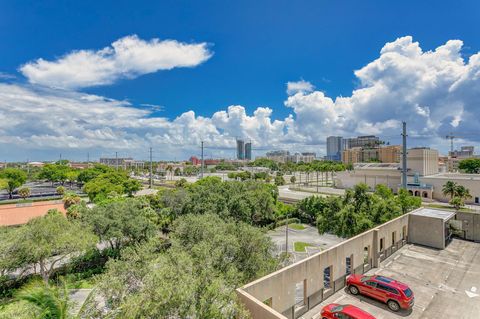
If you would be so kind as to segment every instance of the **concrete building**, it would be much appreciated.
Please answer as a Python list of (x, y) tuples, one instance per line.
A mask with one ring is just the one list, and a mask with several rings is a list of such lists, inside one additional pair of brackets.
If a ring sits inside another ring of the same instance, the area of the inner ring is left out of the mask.
[(326, 159), (329, 160), (336, 161), (340, 161), (341, 159), (343, 138), (339, 136), (328, 136), (326, 142), (326, 146), (327, 152)]
[(380, 162), (385, 163), (400, 163), (401, 147), (400, 145), (390, 145), (388, 146), (380, 147), (378, 150), (378, 158)]
[(371, 135), (367, 136), (359, 136), (355, 138), (350, 138), (344, 139), (343, 148), (346, 149), (355, 148), (353, 147), (371, 148), (378, 147), (381, 143), (379, 137)]
[(249, 142), (245, 144), (245, 159), (248, 160), (252, 160), (252, 144), (253, 143)]
[(352, 164), (362, 162), (362, 148), (360, 147), (353, 147), (355, 148), (346, 149), (342, 151), (342, 154), (341, 159), (344, 164)]
[(145, 164), (144, 161), (135, 160), (130, 157), (126, 157), (128, 158), (100, 158), (99, 162), (102, 164), (113, 167), (117, 168), (128, 169), (139, 169), (139, 168), (143, 169)]
[(356, 163), (353, 170), (349, 171), (337, 172), (335, 179), (335, 183), (336, 187), (346, 189), (351, 188), (360, 183), (364, 183), (368, 185), (371, 190), (375, 189), (376, 185), (381, 184), (385, 185), (397, 193), (398, 187), (401, 183), (401, 176), (400, 165), (396, 163)]
[[(346, 278), (350, 273), (359, 274), (391, 276), (392, 271), (399, 280), (408, 283), (415, 279), (411, 286), (415, 291), (415, 303), (421, 305), (413, 310), (412, 318), (451, 318), (453, 314), (466, 314), (465, 308), (475, 307), (465, 318), (476, 318), (479, 306), (478, 301), (471, 298), (461, 298), (463, 287), (471, 287), (478, 275), (477, 255), (480, 250), (476, 243), (464, 242), (469, 247), (468, 254), (456, 258), (452, 256), (461, 249), (455, 247), (464, 247), (461, 240), (455, 240), (456, 246), (449, 251), (441, 252), (449, 242), (451, 224), (460, 226), (466, 234), (463, 238), (475, 238), (480, 241), (480, 218), (480, 214), (456, 213), (439, 210), (420, 208), (349, 239), (245, 285), (236, 291), (240, 300), (254, 319), (276, 319), (317, 318), (322, 305), (345, 299), (341, 302), (350, 304), (352, 300), (358, 300), (359, 296), (348, 297), (344, 292)], [(400, 318), (406, 316), (402, 313), (385, 312), (387, 314), (377, 318)], [(459, 295), (454, 294), (452, 289), (438, 289), (442, 286), (457, 287)], [(452, 274), (452, 281), (445, 285), (445, 276), (440, 274)], [(362, 298), (357, 304), (368, 306), (371, 302)], [(384, 313), (376, 302), (370, 309)], [(388, 267), (399, 258), (403, 260), (395, 267)], [(395, 258), (390, 258), (386, 265), (380, 264), (395, 253)], [(439, 254), (446, 255), (446, 259), (435, 259)], [(457, 263), (451, 261), (461, 260), (461, 266)], [(442, 268), (448, 263), (449, 270)], [(400, 252), (407, 250), (405, 255)], [(458, 309), (448, 309), (454, 307)]]
[(419, 178), (421, 182), (432, 187), (433, 191), (432, 198), (439, 201), (448, 201), (451, 199), (447, 196), (443, 195), (442, 189), (444, 184), (448, 181), (452, 181), (469, 189), (472, 198), (466, 199), (464, 203), (471, 204), (480, 204), (480, 174), (472, 174), (450, 173), (443, 173), (441, 174), (436, 174), (428, 176), (424, 176)]
[(437, 174), (439, 171), (438, 163), (439, 161), (439, 154), (437, 150), (431, 149), (427, 147), (421, 147), (415, 148), (408, 149), (407, 154), (407, 160), (408, 166), (407, 175), (412, 176), (416, 174), (423, 176)]
[(409, 218), (409, 231), (408, 236), (410, 244), (411, 243), (423, 245), (434, 248), (443, 249), (447, 246), (452, 234), (449, 225), (449, 221), (455, 216), (455, 212), (433, 209), (423, 208), (423, 209), (412, 212)]
[(245, 158), (245, 144), (243, 140), (241, 140), (237, 139), (236, 143), (237, 145), (236, 150), (237, 148), (237, 159), (240, 160), (244, 160)]
[(460, 150), (449, 151), (449, 156), (452, 157), (473, 157), (474, 155), (474, 146), (462, 146)]
[(294, 155), (290, 155), (286, 156), (286, 158), (285, 162), (301, 163), (301, 162), (305, 163), (309, 163), (315, 160), (316, 158), (316, 154), (314, 153), (295, 153)]

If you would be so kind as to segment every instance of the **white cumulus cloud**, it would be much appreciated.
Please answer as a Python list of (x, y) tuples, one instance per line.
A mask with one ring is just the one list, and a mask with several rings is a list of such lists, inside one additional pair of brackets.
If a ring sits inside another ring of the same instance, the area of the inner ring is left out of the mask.
[[(287, 83), (288, 95), (284, 103), (292, 113), (279, 120), (270, 106), (259, 106), (251, 114), (241, 105), (227, 106), (209, 116), (200, 116), (190, 109), (172, 119), (158, 116), (158, 109), (150, 105), (148, 109), (136, 107), (129, 102), (110, 99), (105, 97), (29, 84), (0, 83), (0, 150), (9, 149), (8, 156), (16, 150), (24, 150), (22, 155), (35, 150), (46, 152), (64, 150), (124, 150), (139, 155), (151, 145), (162, 152), (159, 158), (187, 158), (192, 154), (198, 154), (200, 142), (204, 140), (208, 147), (234, 149), (236, 136), (252, 140), (254, 147), (263, 149), (282, 148), (292, 150), (311, 150), (323, 154), (326, 137), (330, 135), (353, 136), (361, 134), (376, 134), (388, 140), (395, 136), (400, 141), (401, 121), (407, 121), (410, 146), (428, 145), (446, 151), (449, 145), (444, 136), (451, 132), (464, 137), (461, 142), (478, 146), (480, 139), (478, 120), (480, 116), (480, 52), (465, 59), (462, 55), (462, 40), (451, 40), (433, 50), (425, 51), (409, 35), (386, 44), (380, 51), (377, 58), (353, 73), (360, 84), (349, 96), (329, 97), (305, 80)], [(140, 66), (141, 62), (133, 63), (136, 59), (127, 58), (124, 50), (115, 45), (107, 50), (111, 53), (84, 52), (115, 63), (123, 59), (131, 62), (125, 72), (114, 73), (116, 78), (131, 76), (155, 69)], [(61, 65), (65, 57), (55, 62), (46, 62)], [(152, 42), (144, 42), (148, 47)]]
[(287, 82), (287, 89), (286, 91), (288, 95), (292, 95), (300, 92), (303, 93), (308, 93), (314, 90), (315, 89), (314, 85), (309, 82), (302, 79), (302, 80), (294, 82)]
[(144, 74), (156, 72), (160, 70), (168, 70), (178, 67), (194, 67), (209, 59), (212, 55), (206, 43), (196, 43), (192, 44), (179, 42), (175, 40), (164, 40), (154, 39), (147, 41), (140, 39), (136, 34), (122, 38), (114, 42), (109, 46), (97, 51), (91, 50), (80, 50), (69, 53), (53, 61), (48, 61), (41, 58), (25, 64), (20, 67), (20, 72), (28, 79), (30, 83), (59, 88), (73, 89), (110, 84), (120, 79), (127, 78), (134, 78)]

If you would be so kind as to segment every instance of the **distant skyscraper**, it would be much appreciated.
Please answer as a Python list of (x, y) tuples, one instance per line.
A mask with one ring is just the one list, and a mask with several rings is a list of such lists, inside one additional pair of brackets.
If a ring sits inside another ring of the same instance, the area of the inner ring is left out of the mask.
[(241, 160), (245, 159), (245, 144), (243, 140), (241, 140), (237, 139), (237, 159)]
[(328, 137), (327, 138), (327, 158), (328, 160), (339, 161), (341, 160), (342, 144), (342, 137), (338, 136), (330, 136)]
[(381, 144), (379, 137), (373, 136), (374, 135), (370, 135), (368, 136), (359, 136), (355, 138), (348, 138), (344, 140), (344, 149), (349, 149), (357, 147), (368, 147), (372, 148), (377, 147)]
[(251, 160), (252, 158), (252, 144), (250, 141), (249, 143), (245, 143), (245, 159), (247, 160)]

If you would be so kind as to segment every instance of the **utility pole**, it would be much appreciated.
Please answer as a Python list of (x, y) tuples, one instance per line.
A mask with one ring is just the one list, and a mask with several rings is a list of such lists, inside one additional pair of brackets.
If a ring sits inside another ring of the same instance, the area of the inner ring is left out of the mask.
[(118, 152), (115, 152), (116, 166), (116, 170), (118, 170)]
[(201, 178), (205, 177), (204, 176), (204, 141), (201, 141)]
[(60, 152), (59, 159), (61, 162), (62, 160), (62, 154)]
[(89, 152), (87, 152), (87, 165), (90, 161)]
[(152, 147), (150, 147), (150, 174), (149, 178), (150, 182), (150, 188), (153, 188), (153, 171), (152, 154)]
[(406, 121), (402, 122), (403, 126), (402, 139), (402, 149), (403, 147), (402, 156), (402, 188), (406, 190), (407, 188), (407, 138), (406, 125)]
[(288, 234), (289, 226), (288, 224), (289, 220), (288, 219), (289, 217), (287, 212), (286, 221), (286, 230), (285, 237), (286, 235), (285, 251), (286, 257), (288, 261)]

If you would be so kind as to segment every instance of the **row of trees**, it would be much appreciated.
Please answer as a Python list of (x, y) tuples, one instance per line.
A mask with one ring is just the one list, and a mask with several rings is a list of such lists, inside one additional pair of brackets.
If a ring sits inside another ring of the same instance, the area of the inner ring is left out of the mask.
[(377, 225), (397, 217), (421, 205), (421, 199), (410, 195), (407, 190), (400, 190), (398, 195), (394, 195), (390, 189), (383, 185), (377, 185), (374, 193), (370, 193), (367, 185), (363, 184), (358, 184), (351, 190), (347, 190), (344, 196), (339, 196), (321, 197), (313, 196), (305, 199), (299, 202), (294, 210), (290, 212), (290, 216), (298, 218), (303, 222), (316, 225), (320, 234), (327, 233), (332, 233), (342, 237), (351, 237), (369, 229)]

